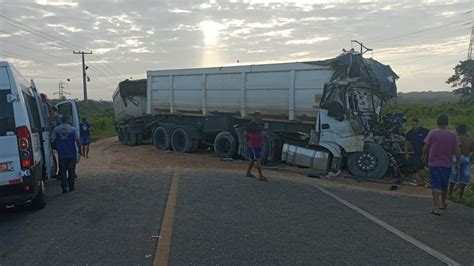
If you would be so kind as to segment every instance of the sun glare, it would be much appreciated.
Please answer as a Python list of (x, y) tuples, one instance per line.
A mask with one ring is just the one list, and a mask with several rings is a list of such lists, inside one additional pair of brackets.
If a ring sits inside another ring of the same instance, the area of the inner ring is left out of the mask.
[(210, 46), (218, 44), (217, 43), (218, 35), (220, 26), (219, 25), (219, 24), (209, 20), (205, 20), (207, 21), (203, 21), (199, 24), (200, 28), (204, 35), (204, 42), (206, 46)]

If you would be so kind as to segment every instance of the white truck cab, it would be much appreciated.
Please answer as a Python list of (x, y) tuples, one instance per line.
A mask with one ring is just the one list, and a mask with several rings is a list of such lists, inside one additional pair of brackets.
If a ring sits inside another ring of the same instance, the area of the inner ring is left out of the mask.
[[(56, 172), (50, 140), (50, 134), (51, 130), (49, 118), (48, 107), (42, 101), (39, 93), (33, 81), (29, 82), (8, 62), (0, 62), (0, 207), (26, 203), (30, 203), (33, 209), (40, 209), (45, 207), (46, 203), (45, 187), (44, 182)], [(58, 109), (62, 109), (65, 114), (67, 109), (71, 108), (66, 112), (71, 115), (78, 129), (79, 119), (76, 105), (74, 101), (66, 101), (58, 104)]]

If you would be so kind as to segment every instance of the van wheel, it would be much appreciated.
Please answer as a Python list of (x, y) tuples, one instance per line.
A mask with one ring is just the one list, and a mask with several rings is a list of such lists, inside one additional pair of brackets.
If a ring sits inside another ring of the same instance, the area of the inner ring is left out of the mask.
[(365, 143), (363, 152), (359, 152), (349, 153), (347, 159), (347, 166), (352, 175), (362, 178), (379, 179), (383, 178), (388, 169), (389, 163), (389, 158), (387, 154), (383, 148), (379, 145), (374, 143)]
[(234, 136), (228, 131), (223, 131), (218, 134), (217, 135), (214, 140), (214, 150), (218, 157), (221, 158), (233, 158), (236, 154), (238, 147), (237, 141), (236, 141)]
[(162, 126), (156, 128), (153, 134), (153, 143), (156, 148), (157, 149), (162, 150), (166, 150), (170, 149), (171, 145), (170, 138), (170, 133), (168, 129)]
[(30, 208), (33, 210), (37, 210), (42, 209), (46, 206), (46, 195), (45, 190), (44, 181), (41, 181), (41, 183), (39, 191), (35, 197), (31, 202)]
[(171, 145), (174, 151), (185, 153), (189, 153), (192, 150), (193, 146), (193, 139), (192, 135), (188, 131), (183, 128), (176, 128), (173, 132), (171, 136)]

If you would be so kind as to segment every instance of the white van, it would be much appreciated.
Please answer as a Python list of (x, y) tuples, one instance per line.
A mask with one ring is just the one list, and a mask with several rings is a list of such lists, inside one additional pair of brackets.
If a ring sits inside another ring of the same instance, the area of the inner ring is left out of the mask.
[[(45, 207), (46, 199), (44, 181), (56, 173), (50, 141), (50, 126), (48, 109), (42, 101), (33, 81), (29, 82), (8, 62), (0, 62), (0, 205), (9, 207), (19, 204), (29, 203), (33, 209), (40, 209)], [(56, 105), (61, 114), (70, 114), (74, 121), (74, 126), (79, 127), (79, 118), (75, 101), (65, 101)]]

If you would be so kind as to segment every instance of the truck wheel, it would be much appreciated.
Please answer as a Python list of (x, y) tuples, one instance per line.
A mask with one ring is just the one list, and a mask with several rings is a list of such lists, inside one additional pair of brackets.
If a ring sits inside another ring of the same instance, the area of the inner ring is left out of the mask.
[(388, 169), (389, 163), (389, 159), (387, 154), (381, 146), (377, 144), (373, 143), (365, 143), (363, 152), (359, 152), (349, 153), (347, 160), (347, 166), (352, 175), (363, 178), (379, 179), (383, 178)]
[(163, 150), (167, 150), (171, 147), (170, 138), (170, 133), (168, 129), (164, 127), (161, 126), (156, 128), (153, 134), (153, 143), (156, 148), (156, 149)]
[(193, 139), (192, 135), (188, 131), (183, 128), (176, 128), (173, 132), (171, 136), (171, 145), (174, 151), (185, 153), (189, 153), (192, 150), (193, 146)]
[(218, 134), (217, 135), (214, 140), (214, 150), (218, 157), (221, 158), (233, 158), (236, 154), (238, 146), (237, 141), (236, 141), (234, 136), (228, 131), (223, 131)]
[(38, 193), (35, 197), (31, 202), (30, 208), (33, 210), (37, 210), (42, 209), (46, 206), (46, 196), (44, 184), (44, 181), (41, 181), (41, 183), (40, 188)]
[(137, 144), (137, 135), (135, 134), (131, 134), (130, 131), (127, 130), (127, 145), (132, 146), (136, 146)]

